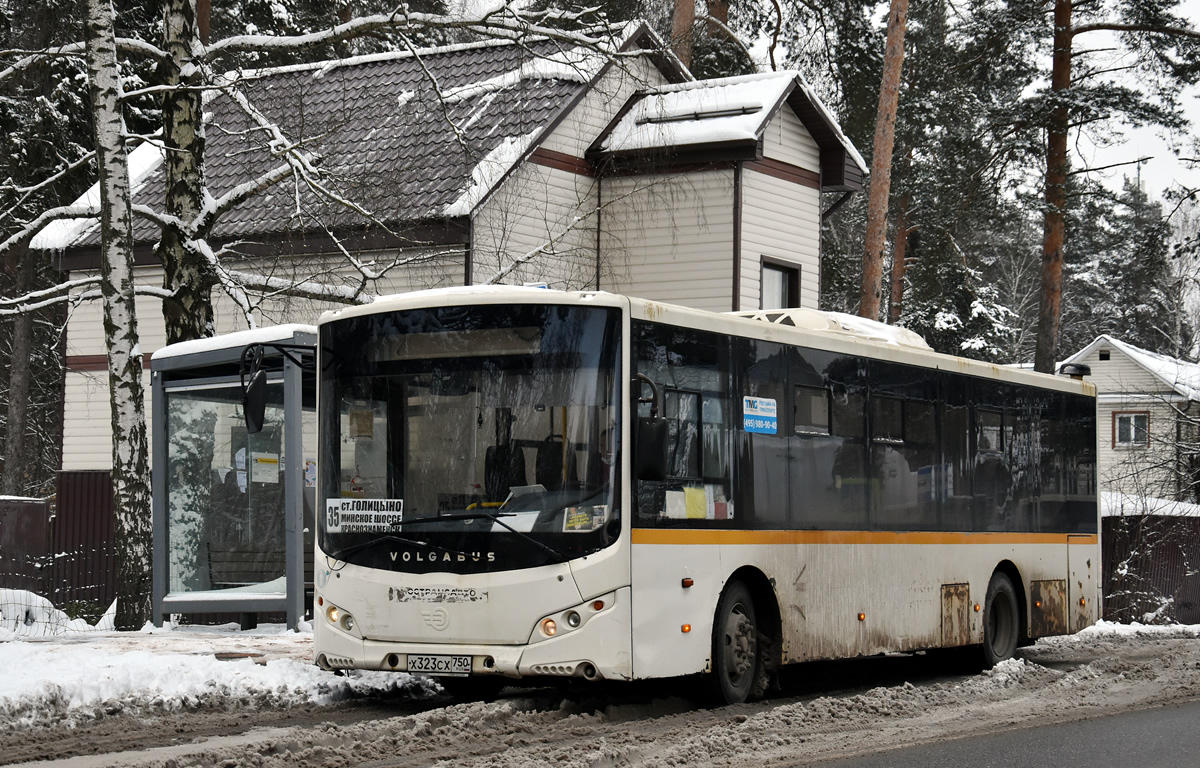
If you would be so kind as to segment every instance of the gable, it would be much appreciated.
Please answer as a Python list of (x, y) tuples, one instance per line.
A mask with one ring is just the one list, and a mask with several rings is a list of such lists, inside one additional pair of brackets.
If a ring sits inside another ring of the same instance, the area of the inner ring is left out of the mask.
[(633, 97), (588, 151), (589, 160), (604, 173), (655, 173), (697, 165), (761, 160), (765, 153), (766, 135), (782, 112), (791, 111), (797, 120), (787, 125), (809, 136), (817, 147), (818, 163), (809, 168), (823, 191), (852, 191), (860, 189), (866, 172), (864, 160), (799, 73), (785, 71), (668, 85), (643, 91)]
[(1063, 364), (1082, 363), (1090, 366), (1092, 371), (1090, 378), (1096, 383), (1100, 394), (1169, 393), (1193, 400), (1200, 400), (1200, 365), (1144, 350), (1103, 333), (1078, 353), (1065, 360)]

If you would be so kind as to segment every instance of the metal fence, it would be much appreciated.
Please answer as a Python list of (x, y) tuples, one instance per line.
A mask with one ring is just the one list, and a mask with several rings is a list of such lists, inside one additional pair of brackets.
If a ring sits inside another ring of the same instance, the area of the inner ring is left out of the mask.
[(6, 628), (19, 631), (19, 626), (45, 622), (64, 630), (68, 629), (62, 615), (94, 624), (114, 600), (116, 592), (116, 555), (113, 537), (112, 487), (108, 471), (59, 472), (55, 500), (0, 499), (0, 615)]
[(1102, 537), (1104, 576), (1104, 618), (1117, 622), (1169, 623), (1200, 624), (1200, 518), (1152, 515), (1135, 515), (1103, 518)]

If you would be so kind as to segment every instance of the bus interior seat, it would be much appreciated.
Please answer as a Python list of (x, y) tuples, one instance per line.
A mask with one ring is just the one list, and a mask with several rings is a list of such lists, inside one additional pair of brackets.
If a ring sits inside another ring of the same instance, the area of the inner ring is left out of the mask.
[(523, 449), (511, 443), (488, 446), (485, 456), (485, 493), (488, 501), (505, 501), (512, 486), (527, 485), (526, 467)]
[(557, 435), (550, 435), (541, 442), (538, 447), (535, 467), (536, 481), (548, 490), (560, 490), (576, 483), (577, 479), (575, 450), (566, 450), (566, 470), (564, 474), (564, 449), (563, 438)]

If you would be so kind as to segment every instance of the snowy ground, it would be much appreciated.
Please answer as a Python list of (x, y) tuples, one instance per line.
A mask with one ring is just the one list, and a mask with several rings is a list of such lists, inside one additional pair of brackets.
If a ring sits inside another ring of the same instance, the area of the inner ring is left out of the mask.
[(1149, 627), (1102, 624), (1072, 637), (1045, 639), (992, 671), (947, 671), (946, 658), (908, 657), (797, 667), (784, 691), (765, 702), (706, 710), (664, 684), (566, 691), (511, 689), (495, 704), (452, 704), (428, 678), (364, 672), (339, 677), (311, 666), (311, 635), (270, 627), (241, 633), (236, 627), (168, 629), (136, 633), (74, 632), (53, 636), (20, 636), (0, 629), (0, 761), (53, 760), (54, 765), (181, 766), (455, 765), (503, 768), (552, 762), (564, 768), (609, 766), (794, 765), (850, 754), (1022, 725), (1084, 718), (1200, 697), (1200, 627)]

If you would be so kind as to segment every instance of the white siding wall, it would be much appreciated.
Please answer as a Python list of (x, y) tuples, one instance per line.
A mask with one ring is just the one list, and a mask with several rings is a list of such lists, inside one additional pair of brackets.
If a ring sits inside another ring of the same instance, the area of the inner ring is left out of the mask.
[(742, 234), (741, 309), (756, 309), (760, 307), (760, 275), (763, 256), (788, 263), (800, 270), (800, 306), (816, 309), (819, 305), (820, 267), (819, 192), (812, 188), (747, 169), (743, 175), (742, 202)]
[(623, 59), (606, 73), (542, 144), (543, 149), (562, 153), (581, 159), (587, 150), (635, 91), (667, 83), (665, 77), (653, 64), (644, 57)]
[[(1170, 468), (1174, 460), (1176, 415), (1170, 403), (1173, 393), (1167, 386), (1114, 347), (1110, 349), (1110, 360), (1099, 360), (1099, 348), (1080, 361), (1090, 366), (1093, 374), (1088, 378), (1096, 385), (1100, 399), (1097, 416), (1098, 474), (1102, 490), (1172, 498), (1175, 491), (1175, 480)], [(1146, 448), (1118, 448), (1114, 446), (1114, 412), (1149, 411), (1150, 446)]]
[(695, 172), (686, 175), (625, 177), (605, 180), (602, 198), (606, 205), (603, 211), (602, 260), (605, 266), (601, 287), (605, 290), (714, 311), (729, 311), (732, 307), (733, 249), (733, 170)]
[(764, 156), (792, 164), (819, 173), (820, 169), (818, 146), (800, 120), (790, 108), (784, 106), (764, 131), (763, 140)]
[[(63, 470), (110, 469), (112, 448), (109, 391), (106, 370), (89, 371), (69, 370), (64, 379), (64, 438), (62, 464)], [(464, 272), (464, 260), (460, 247), (450, 252), (439, 252), (438, 258), (395, 270), (377, 283), (371, 293), (381, 295), (444, 285), (462, 284)], [(103, 308), (98, 300), (78, 307), (67, 322), (67, 356), (106, 355), (103, 327)], [(286, 322), (315, 323), (321, 312), (338, 305), (313, 300), (280, 298), (266, 302), (255, 314), (256, 324), (266, 326)], [(148, 356), (165, 345), (165, 327), (160, 300), (152, 297), (138, 297), (137, 306), (141, 352)], [(272, 270), (275, 276), (305, 277), (332, 283), (339, 269), (344, 276), (347, 267), (335, 258), (296, 261)], [(244, 314), (226, 294), (219, 292), (213, 294), (217, 333), (245, 330), (248, 326)], [(159, 267), (142, 267), (135, 270), (139, 284), (162, 286), (162, 273)], [(147, 371), (144, 381), (146, 392), (145, 410), (149, 427), (150, 401), (150, 377)], [(377, 261), (389, 260), (393, 254), (379, 254)], [(70, 276), (77, 278), (87, 273), (75, 272)]]
[[(538, 249), (542, 251), (501, 279), (503, 283), (545, 282), (553, 288), (573, 289), (595, 287), (597, 219), (596, 181), (591, 177), (530, 162), (520, 166), (478, 210), (473, 218), (474, 242), (472, 282), (482, 283)], [(636, 90), (666, 82), (661, 72), (644, 58), (626, 60), (609, 70), (539, 146), (545, 151), (561, 153), (582, 163), (586, 151)]]
[(571, 289), (594, 287), (596, 263), (596, 187), (594, 178), (533, 163), (524, 163), (483, 205), (473, 220), (472, 282), (484, 283), (504, 269), (532, 254), (538, 252), (502, 279), (501, 283), (518, 285), (530, 281), (545, 281), (553, 288)]
[[(747, 169), (743, 176), (740, 309), (756, 309), (761, 307), (760, 275), (763, 256), (793, 265), (800, 270), (800, 307), (815, 308), (819, 307), (820, 273), (820, 198), (818, 189)], [(763, 156), (820, 175), (819, 148), (794, 112), (785, 105), (763, 132)]]

